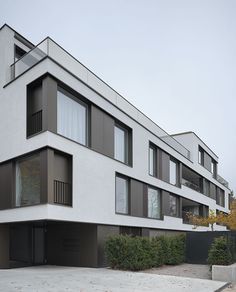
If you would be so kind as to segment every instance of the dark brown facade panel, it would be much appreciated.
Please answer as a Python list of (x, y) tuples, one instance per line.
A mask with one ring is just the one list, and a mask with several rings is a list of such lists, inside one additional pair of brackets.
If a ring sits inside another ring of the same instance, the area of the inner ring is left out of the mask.
[(81, 249), (80, 248), (80, 239), (79, 224), (74, 224), (72, 223), (68, 224), (64, 223), (48, 223), (47, 232), (47, 263), (54, 265), (75, 266), (79, 266)]
[(182, 183), (182, 167), (183, 167), (182, 163), (179, 162), (177, 165), (177, 186), (180, 187), (181, 187)]
[(169, 192), (162, 190), (162, 196), (161, 205), (162, 215), (170, 216), (169, 215)]
[(40, 152), (40, 173), (41, 181), (40, 186), (41, 184), (40, 197), (40, 203), (47, 203), (49, 202), (48, 197), (49, 196), (48, 189), (48, 174), (49, 176), (48, 167), (48, 151), (51, 151), (47, 149), (44, 149), (44, 150)]
[(144, 217), (144, 208), (143, 204), (144, 200), (143, 185), (144, 184), (136, 180), (131, 179), (130, 182), (130, 212), (131, 216)]
[(12, 208), (12, 207), (14, 203), (13, 197), (14, 193), (14, 171), (13, 162), (9, 162), (1, 165), (0, 166), (0, 209), (7, 209)]
[(0, 224), (0, 268), (9, 268), (10, 266), (10, 257), (9, 250), (10, 240), (9, 229), (9, 225), (7, 224)]
[(115, 125), (114, 119), (98, 108), (92, 105), (91, 108), (91, 148), (103, 154), (113, 158), (114, 156), (114, 123)]
[(210, 197), (215, 200), (216, 200), (216, 194), (217, 190), (215, 185), (212, 183), (210, 183)]
[(43, 118), (43, 130), (46, 130), (51, 131), (55, 133), (57, 132), (57, 83), (52, 77), (48, 76), (43, 80), (42, 87), (43, 85), (42, 94), (42, 98)]
[(142, 228), (142, 237), (149, 237), (150, 236), (150, 232), (149, 228)]
[(100, 267), (104, 267), (108, 265), (105, 255), (105, 243), (108, 237), (110, 236), (117, 235), (120, 233), (120, 229), (119, 226), (100, 225), (97, 225), (97, 253), (98, 251), (97, 260), (97, 266)]
[(170, 155), (163, 151), (162, 150), (161, 157), (161, 177), (163, 181), (169, 182), (169, 173), (170, 169), (169, 171), (170, 165)]
[(204, 154), (204, 166), (207, 170), (211, 171), (211, 163), (212, 159), (210, 155), (208, 155), (205, 151)]

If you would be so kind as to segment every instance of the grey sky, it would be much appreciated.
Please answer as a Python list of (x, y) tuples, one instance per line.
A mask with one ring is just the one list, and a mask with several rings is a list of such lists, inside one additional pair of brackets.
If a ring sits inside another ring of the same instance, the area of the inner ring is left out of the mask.
[(36, 44), (48, 35), (56, 41), (152, 119), (169, 133), (173, 133), (192, 130), (220, 157), (219, 173), (229, 181), (232, 188), (236, 191), (236, 120), (235, 116), (236, 102), (236, 1), (232, 0), (107, 0), (48, 1), (42, 0), (38, 2), (22, 0), (18, 1), (7, 0), (0, 0), (0, 25), (7, 23)]

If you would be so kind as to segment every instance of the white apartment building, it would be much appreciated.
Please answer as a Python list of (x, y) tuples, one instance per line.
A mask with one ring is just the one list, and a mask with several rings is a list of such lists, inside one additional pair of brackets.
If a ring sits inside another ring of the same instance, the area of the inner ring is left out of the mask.
[[(210, 210), (228, 212), (230, 190), (226, 181), (218, 175), (218, 157), (193, 131), (170, 136), (162, 129), (49, 37), (45, 39), (36, 46), (6, 24), (0, 30), (0, 204), (0, 267), (4, 268), (48, 263), (46, 264), (99, 267), (106, 265), (104, 254), (104, 243), (108, 235), (117, 234), (127, 234), (153, 237), (164, 233), (193, 231), (193, 227), (188, 220), (187, 213), (206, 216)], [(215, 230), (227, 230), (224, 226), (216, 225)], [(209, 227), (203, 226), (195, 230), (209, 230)]]

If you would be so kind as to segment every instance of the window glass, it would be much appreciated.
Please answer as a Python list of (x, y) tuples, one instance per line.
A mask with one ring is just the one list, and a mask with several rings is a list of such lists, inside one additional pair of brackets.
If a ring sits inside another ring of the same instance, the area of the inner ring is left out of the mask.
[(118, 126), (115, 126), (114, 132), (115, 131), (114, 136), (115, 158), (116, 159), (122, 162), (126, 163), (127, 161), (127, 131), (124, 129)]
[(40, 154), (33, 156), (20, 160), (16, 163), (16, 206), (21, 206), (39, 204), (40, 202)]
[(204, 165), (204, 151), (202, 148), (201, 149), (199, 145), (198, 158), (198, 160), (199, 164)]
[(148, 190), (148, 217), (153, 218), (160, 218), (160, 192), (157, 190), (149, 187)]
[(85, 105), (70, 98), (60, 91), (58, 91), (57, 96), (57, 132), (62, 135), (70, 139), (85, 145), (87, 144), (87, 108)]
[(128, 197), (129, 190), (128, 184), (129, 186), (128, 179), (117, 176), (116, 179), (116, 212), (119, 213), (128, 214)]
[(210, 182), (207, 180), (205, 180), (205, 195), (210, 196)]
[(151, 147), (149, 147), (149, 174), (153, 176), (155, 175), (154, 168), (154, 158), (155, 154), (154, 153), (154, 149)]
[(177, 165), (174, 161), (170, 160), (170, 183), (174, 185), (178, 184), (177, 183)]
[(177, 198), (176, 196), (170, 195), (169, 198), (169, 215), (172, 216), (176, 216), (178, 215), (178, 211)]

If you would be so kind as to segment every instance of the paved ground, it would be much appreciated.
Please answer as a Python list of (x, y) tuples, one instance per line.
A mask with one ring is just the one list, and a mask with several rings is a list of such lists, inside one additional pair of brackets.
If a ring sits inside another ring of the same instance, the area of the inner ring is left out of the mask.
[(224, 285), (224, 283), (210, 280), (189, 278), (143, 273), (137, 273), (117, 271), (106, 269), (77, 268), (50, 266), (42, 266), (40, 267), (34, 267), (5, 270), (0, 270), (0, 291), (7, 292), (12, 292), (16, 291), (21, 292), (60, 292), (64, 291), (69, 292), (73, 291), (84, 292), (100, 291), (107, 292), (131, 292), (129, 291), (142, 292), (150, 291), (167, 292), (211, 292), (215, 291)]
[(224, 292), (236, 292), (236, 285), (229, 285), (229, 287), (227, 287), (227, 288), (222, 291)]
[(194, 278), (205, 279), (211, 279), (211, 273), (208, 265), (203, 265), (185, 264), (181, 264), (183, 265), (171, 266), (161, 266), (163, 267), (147, 270), (145, 272), (154, 274), (163, 275), (170, 275), (177, 276)]

